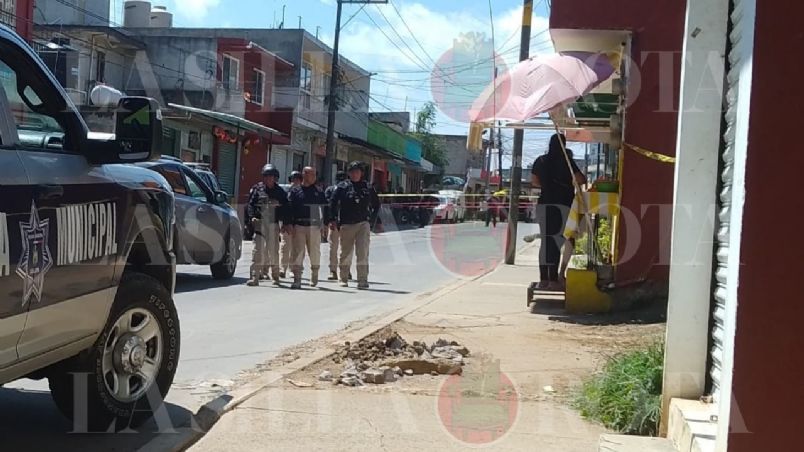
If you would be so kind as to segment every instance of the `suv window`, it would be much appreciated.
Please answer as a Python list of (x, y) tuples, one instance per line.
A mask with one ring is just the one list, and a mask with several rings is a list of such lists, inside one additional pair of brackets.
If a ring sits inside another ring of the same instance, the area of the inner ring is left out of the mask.
[[(47, 107), (40, 95), (31, 85), (27, 86), (19, 80), (18, 71), (9, 66), (5, 61), (0, 60), (0, 87), (5, 93), (18, 132), (20, 144), (25, 148), (57, 150), (62, 150), (66, 148), (65, 130), (54, 116), (47, 113)], [(2, 143), (9, 146), (13, 143)]]
[(186, 181), (188, 189), (188, 195), (196, 199), (204, 202), (208, 201), (207, 196), (205, 192), (201, 187), (193, 178), (189, 173), (189, 170), (185, 174)]
[(153, 169), (161, 174), (170, 184), (175, 194), (187, 195), (188, 191), (181, 173), (177, 168), (166, 166), (161, 166)]

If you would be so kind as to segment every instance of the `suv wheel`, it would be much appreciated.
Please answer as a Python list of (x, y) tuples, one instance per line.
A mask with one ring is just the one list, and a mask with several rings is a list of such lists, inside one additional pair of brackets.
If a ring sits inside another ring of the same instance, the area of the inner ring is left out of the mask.
[(135, 273), (124, 276), (119, 287), (106, 327), (92, 348), (65, 362), (58, 373), (49, 377), (51, 394), (60, 411), (73, 420), (76, 428), (86, 427), (90, 431), (120, 430), (130, 426), (135, 427), (145, 422), (162, 403), (172, 383), (179, 357), (180, 340), (179, 322), (173, 302), (167, 289), (152, 277)]
[(234, 237), (230, 236), (227, 240), (227, 246), (221, 261), (210, 266), (213, 278), (218, 279), (229, 279), (233, 277), (235, 273), (237, 265), (237, 246)]

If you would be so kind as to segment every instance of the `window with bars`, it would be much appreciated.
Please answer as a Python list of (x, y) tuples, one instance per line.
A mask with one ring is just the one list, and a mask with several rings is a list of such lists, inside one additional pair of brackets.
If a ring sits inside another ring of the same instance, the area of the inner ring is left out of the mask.
[(14, 29), (16, 28), (16, 4), (15, 0), (0, 0), (0, 23)]
[(95, 80), (101, 83), (105, 83), (106, 54), (104, 52), (98, 51), (97, 56), (95, 76)]
[(264, 101), (265, 83), (265, 73), (257, 69), (253, 69), (253, 84), (251, 97), (251, 101), (256, 104), (263, 105)]
[(311, 109), (311, 100), (313, 85), (312, 87), (313, 79), (313, 71), (310, 63), (304, 62), (302, 65), (300, 77), (300, 87), (301, 91), (302, 107), (306, 109)]
[(221, 80), (224, 89), (228, 91), (235, 91), (239, 89), (239, 70), (240, 62), (236, 59), (227, 55), (224, 55), (223, 60), (223, 64)]

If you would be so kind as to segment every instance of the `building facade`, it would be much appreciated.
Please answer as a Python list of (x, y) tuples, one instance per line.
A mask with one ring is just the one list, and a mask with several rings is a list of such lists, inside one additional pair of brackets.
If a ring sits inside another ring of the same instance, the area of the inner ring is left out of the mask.
[[(293, 66), (291, 70), (275, 80), (273, 86), (273, 111), (292, 112), (291, 130), (288, 143), (275, 143), (271, 153), (271, 161), (278, 166), (284, 179), (292, 171), (310, 165), (322, 171), (325, 155), (327, 116), (327, 94), (329, 85), (332, 50), (322, 42), (304, 30), (282, 29), (205, 29), (183, 28), (151, 28), (128, 29), (128, 31), (146, 41), (157, 40), (169, 40), (175, 47), (188, 48), (183, 42), (187, 40), (208, 40), (216, 44), (219, 39), (238, 39), (251, 42)], [(350, 152), (359, 152), (355, 145), (346, 143), (340, 138), (349, 137), (365, 141), (367, 132), (370, 83), (370, 74), (345, 58), (341, 58), (341, 67), (338, 111), (336, 115), (336, 131), (337, 143), (346, 149), (336, 149), (336, 169), (344, 168)], [(199, 61), (199, 71), (192, 79), (188, 77), (185, 84), (208, 76), (207, 62)], [(285, 117), (271, 124), (287, 124)], [(189, 55), (175, 59), (184, 63)], [(195, 49), (189, 48), (191, 55), (197, 55)], [(230, 107), (222, 103), (221, 108)]]
[[(621, 221), (618, 227), (615, 279), (619, 287), (650, 280), (666, 288), (669, 274), (670, 238), (670, 206), (673, 200), (673, 165), (648, 158), (633, 150), (633, 146), (670, 157), (674, 157), (678, 116), (678, 100), (685, 2), (676, 0), (649, 2), (626, 0), (613, 7), (609, 4), (593, 0), (555, 0), (552, 5), (550, 19), (550, 32), (556, 51), (583, 51), (619, 53), (623, 58), (614, 82), (604, 83), (596, 93), (600, 97), (588, 111), (589, 123), (605, 125), (600, 140), (618, 150), (618, 174), (621, 190)], [(604, 121), (595, 118), (593, 111), (605, 111), (609, 97), (615, 99)], [(610, 114), (621, 106), (622, 114)]]
[(467, 135), (436, 135), (436, 142), (444, 149), (447, 163), (444, 169), (444, 176), (452, 176), (466, 179), (468, 173), (470, 168), (483, 168), (484, 160), (484, 156), (482, 152), (471, 152), (467, 150)]
[(26, 40), (31, 42), (33, 38), (33, 30), (34, 8), (35, 0), (2, 0), (0, 3), (0, 23), (13, 29)]

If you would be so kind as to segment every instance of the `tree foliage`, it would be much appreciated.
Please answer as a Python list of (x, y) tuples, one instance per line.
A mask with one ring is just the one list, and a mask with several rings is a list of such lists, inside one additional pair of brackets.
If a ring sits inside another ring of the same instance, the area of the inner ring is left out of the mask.
[(413, 135), (422, 142), (423, 157), (434, 164), (444, 167), (449, 163), (443, 146), (432, 132), (437, 124), (436, 116), (437, 112), (434, 102), (429, 102), (417, 113)]

